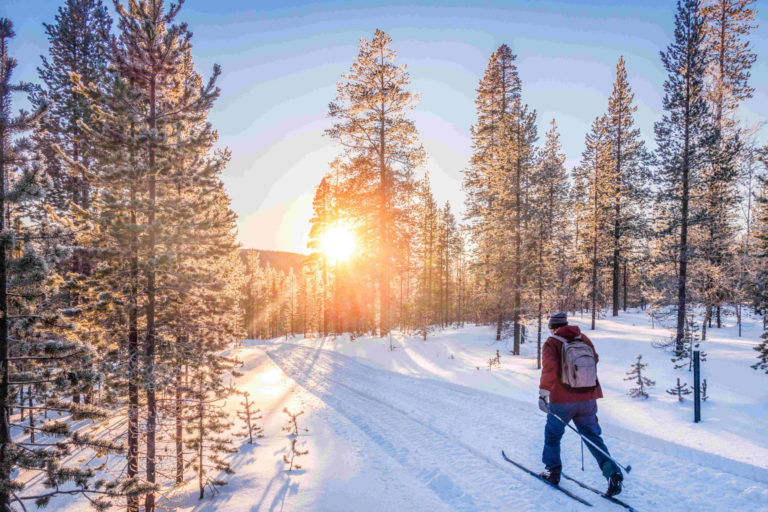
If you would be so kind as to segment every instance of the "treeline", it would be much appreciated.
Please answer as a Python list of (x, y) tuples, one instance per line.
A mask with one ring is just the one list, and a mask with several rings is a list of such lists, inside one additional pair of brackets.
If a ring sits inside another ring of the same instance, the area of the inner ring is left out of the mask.
[[(629, 306), (648, 307), (654, 318), (673, 316), (675, 332), (671, 342), (677, 358), (690, 349), (693, 329), (705, 340), (708, 327), (722, 325), (723, 310), (734, 311), (740, 324), (745, 306), (762, 313), (766, 308), (766, 198), (766, 148), (756, 144), (756, 129), (739, 122), (739, 105), (753, 95), (749, 72), (756, 58), (748, 38), (756, 26), (754, 0), (678, 1), (673, 42), (660, 54), (667, 76), (664, 83), (663, 116), (653, 127), (656, 148), (648, 148), (634, 117), (637, 109), (624, 58), (619, 57), (611, 95), (585, 135), (585, 148), (577, 167), (567, 171), (555, 119), (540, 141), (537, 113), (525, 103), (515, 55), (503, 44), (492, 55), (477, 89), (472, 158), (464, 174), (467, 214), (459, 225), (447, 206), (439, 209), (429, 189), (428, 172), (421, 178), (415, 174), (426, 158), (409, 113), (416, 103), (405, 68), (397, 64), (390, 37), (378, 29), (371, 40), (362, 40), (357, 58), (337, 86), (337, 95), (328, 108), (333, 123), (326, 133), (342, 149), (316, 190), (310, 245), (312, 263), (304, 273), (313, 284), (306, 298), (312, 317), (305, 332), (372, 331), (384, 336), (393, 328), (425, 334), (431, 327), (466, 321), (494, 324), (497, 338), (511, 337), (516, 355), (521, 342), (541, 335), (542, 316), (552, 311), (591, 311), (592, 323), (604, 310), (615, 316)], [(354, 231), (359, 246), (352, 260), (338, 264), (330, 261), (321, 244), (324, 233), (340, 224)], [(767, 368), (768, 347), (761, 345), (761, 368)]]
[[(38, 70), (41, 85), (13, 84), (12, 23), (0, 19), (0, 222), (2, 250), (0, 258), (0, 510), (19, 510), (46, 505), (55, 495), (81, 495), (99, 510), (120, 503), (130, 511), (154, 511), (159, 497), (194, 474), (201, 493), (222, 483), (219, 476), (232, 470), (221, 456), (232, 451), (222, 402), (230, 393), (234, 359), (221, 355), (242, 336), (241, 291), (245, 278), (235, 242), (235, 219), (220, 177), (230, 153), (214, 148), (218, 137), (207, 117), (218, 95), (216, 66), (208, 79), (195, 70), (188, 27), (176, 20), (181, 3), (166, 5), (160, 0), (117, 1), (115, 24), (101, 0), (67, 0), (51, 23), (43, 25), (50, 44)], [(32, 112), (12, 110), (16, 95), (27, 96), (33, 107)], [(104, 427), (92, 429), (88, 420), (106, 420)], [(24, 486), (31, 480), (39, 483), (33, 490)]]
[[(262, 263), (256, 251), (246, 251), (243, 255), (247, 277), (244, 289), (246, 334), (250, 338), (268, 339), (283, 336), (322, 336), (350, 333), (357, 335), (377, 332), (378, 304), (375, 295), (376, 270), (371, 253), (366, 255), (366, 246), (362, 244), (362, 228), (348, 227), (356, 232), (357, 244), (354, 257), (349, 261), (336, 261), (326, 255), (322, 246), (322, 234), (348, 218), (340, 205), (343, 199), (324, 181), (318, 189), (315, 199), (316, 212), (310, 236), (310, 245), (314, 250), (299, 268), (279, 269), (268, 263)], [(469, 302), (472, 292), (463, 238), (448, 203), (439, 209), (432, 198), (428, 177), (414, 185), (414, 195), (427, 203), (427, 207), (412, 211), (414, 226), (411, 238), (422, 240), (423, 247), (415, 251), (412, 242), (403, 245), (402, 261), (403, 271), (397, 276), (392, 295), (392, 322), (399, 328), (425, 336), (431, 327), (456, 325), (468, 320), (479, 321), (474, 315), (476, 310)]]

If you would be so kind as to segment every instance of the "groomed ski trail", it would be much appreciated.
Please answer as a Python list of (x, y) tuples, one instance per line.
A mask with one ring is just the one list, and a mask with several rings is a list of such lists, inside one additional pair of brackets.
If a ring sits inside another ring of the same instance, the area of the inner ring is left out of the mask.
[[(497, 457), (501, 448), (531, 467), (539, 467), (544, 418), (536, 407), (534, 396), (531, 404), (442, 381), (412, 377), (370, 367), (339, 353), (284, 343), (266, 348), (267, 353), (286, 375), (360, 429), (368, 438), (399, 464), (410, 477), (421, 482), (454, 511), (525, 510), (584, 510), (583, 506), (525, 474), (513, 471)], [(641, 510), (745, 510), (768, 511), (768, 487), (754, 481), (674, 458), (615, 438), (608, 433), (606, 440), (612, 454), (637, 468), (627, 480), (622, 499)], [(578, 457), (578, 443), (566, 433), (563, 444), (564, 466), (575, 469)], [(590, 467), (581, 480), (602, 488), (605, 484), (596, 467)], [(618, 510), (617, 505), (601, 500), (591, 510)], [(578, 493), (583, 490), (572, 484), (568, 488)], [(594, 466), (594, 460), (585, 463)]]

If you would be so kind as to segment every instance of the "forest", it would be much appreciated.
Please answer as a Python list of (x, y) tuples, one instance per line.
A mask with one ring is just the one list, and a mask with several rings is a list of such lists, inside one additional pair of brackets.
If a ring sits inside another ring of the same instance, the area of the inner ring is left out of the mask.
[[(435, 200), (420, 135), (410, 114), (419, 99), (387, 33), (378, 29), (361, 43), (329, 102), (326, 135), (339, 151), (315, 189), (307, 255), (279, 265), (237, 245), (236, 220), (222, 176), (231, 158), (208, 116), (222, 93), (216, 84), (222, 69), (201, 70), (194, 64), (192, 29), (178, 19), (184, 3), (143, 0), (115, 1), (113, 16), (101, 0), (66, 0), (44, 29), (49, 47), (38, 65), (38, 83), (15, 82), (13, 20), (0, 19), (0, 473), (0, 511), (35, 509), (62, 495), (83, 497), (97, 510), (156, 511), (176, 486), (194, 480), (200, 498), (214, 494), (234, 471), (231, 456), (238, 451), (234, 423), (246, 421), (252, 442), (252, 401), (235, 384), (241, 364), (236, 351), (244, 339), (376, 336), (393, 351), (392, 332), (426, 338), (450, 326), (492, 325), (496, 340), (510, 340), (512, 358), (529, 342), (541, 349), (550, 312), (588, 313), (592, 322), (638, 307), (671, 332), (664, 341), (676, 364), (686, 364), (694, 350), (727, 316), (768, 315), (768, 146), (760, 146), (759, 127), (744, 124), (738, 107), (755, 92), (749, 72), (757, 57), (750, 44), (756, 13), (755, 0), (679, 0), (672, 39), (659, 57), (668, 76), (662, 85), (664, 115), (651, 127), (636, 124), (637, 108), (624, 57), (617, 59), (611, 95), (592, 123), (577, 167), (567, 170), (556, 118), (541, 120), (526, 102), (514, 52), (504, 43), (491, 53), (476, 88), (476, 120), (470, 128), (472, 155), (463, 174), (466, 216)], [(768, 323), (765, 329), (750, 370), (768, 373)], [(244, 397), (244, 412), (233, 417), (222, 409), (225, 400)], [(640, 131), (654, 133), (655, 147), (648, 147)]]

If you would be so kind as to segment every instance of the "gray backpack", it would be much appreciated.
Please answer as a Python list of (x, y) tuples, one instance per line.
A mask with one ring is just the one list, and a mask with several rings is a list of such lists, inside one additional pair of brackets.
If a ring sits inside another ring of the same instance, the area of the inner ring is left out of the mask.
[(562, 342), (561, 356), (561, 382), (567, 389), (578, 392), (587, 392), (593, 390), (598, 385), (597, 377), (596, 360), (594, 350), (586, 343), (582, 340), (580, 335), (573, 339), (567, 339), (553, 334), (552, 337)]

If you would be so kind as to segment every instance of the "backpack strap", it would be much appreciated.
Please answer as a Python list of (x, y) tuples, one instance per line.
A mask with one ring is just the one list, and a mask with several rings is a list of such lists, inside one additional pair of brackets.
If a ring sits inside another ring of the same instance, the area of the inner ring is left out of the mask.
[(554, 334), (552, 334), (549, 336), (560, 341), (564, 343), (570, 341), (581, 340), (581, 334), (574, 338), (570, 339), (565, 338)]

